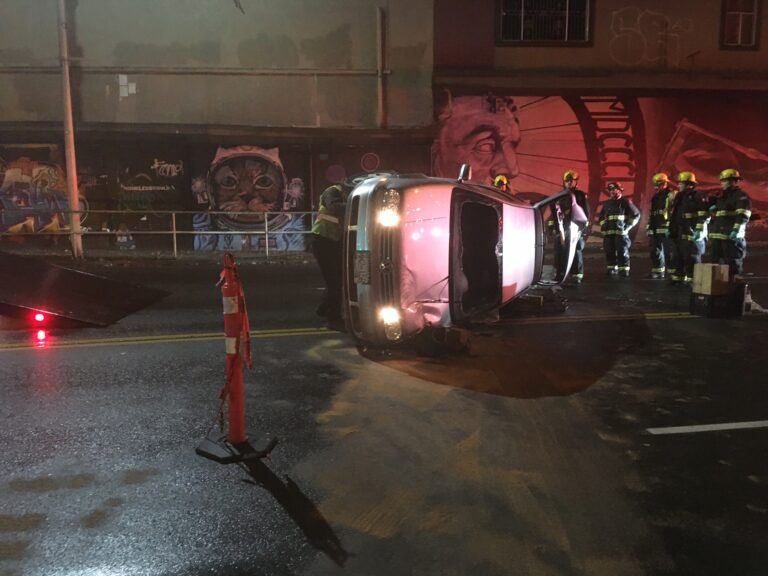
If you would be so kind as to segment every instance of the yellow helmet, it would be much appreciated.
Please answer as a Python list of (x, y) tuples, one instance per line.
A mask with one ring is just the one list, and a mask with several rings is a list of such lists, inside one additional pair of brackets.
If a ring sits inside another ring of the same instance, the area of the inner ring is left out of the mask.
[(567, 170), (563, 175), (563, 180), (564, 182), (573, 181), (578, 181), (579, 179), (579, 173), (573, 170)]
[(719, 180), (723, 181), (726, 180), (740, 180), (741, 176), (737, 169), (730, 168), (722, 171), (719, 175)]
[(653, 185), (657, 186), (665, 183), (669, 183), (671, 181), (666, 173), (657, 173), (652, 177), (652, 181)]
[(508, 184), (508, 178), (507, 176), (503, 174), (498, 174), (494, 179), (494, 186), (498, 187), (507, 186)]
[(677, 179), (678, 183), (689, 183), (696, 184), (697, 182), (696, 177), (694, 173), (689, 171), (683, 171), (678, 174)]

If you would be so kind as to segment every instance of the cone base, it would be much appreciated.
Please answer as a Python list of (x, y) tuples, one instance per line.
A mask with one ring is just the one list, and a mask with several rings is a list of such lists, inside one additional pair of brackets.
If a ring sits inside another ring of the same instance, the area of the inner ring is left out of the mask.
[(260, 450), (255, 450), (248, 441), (234, 445), (227, 442), (226, 434), (220, 432), (214, 429), (196, 446), (195, 451), (198, 455), (221, 464), (230, 464), (253, 459), (260, 459), (268, 456), (278, 443), (278, 438), (272, 438), (264, 449)]

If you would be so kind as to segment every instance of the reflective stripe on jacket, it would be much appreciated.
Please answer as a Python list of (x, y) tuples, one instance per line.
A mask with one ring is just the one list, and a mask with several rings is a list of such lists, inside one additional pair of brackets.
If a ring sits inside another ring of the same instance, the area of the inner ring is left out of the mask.
[(747, 224), (751, 215), (751, 199), (739, 186), (726, 189), (711, 203), (709, 210), (711, 216), (710, 233), (710, 238), (724, 240), (729, 240), (734, 231), (737, 239), (745, 238)]
[(598, 216), (601, 232), (604, 236), (619, 235), (627, 235), (632, 228), (636, 225), (640, 218), (640, 212), (630, 199), (622, 197), (618, 199), (609, 199), (604, 202), (601, 208)]
[(647, 228), (649, 235), (659, 235), (666, 236), (669, 230), (669, 226), (673, 202), (675, 194), (671, 188), (664, 188), (655, 193), (651, 200), (650, 210)]
[(341, 234), (341, 221), (344, 215), (345, 203), (342, 193), (342, 189), (340, 185), (333, 185), (328, 188), (322, 193), (320, 197), (318, 214), (312, 228), (312, 233), (336, 241), (340, 240)]
[(700, 241), (707, 237), (707, 224), (709, 220), (708, 200), (705, 196), (694, 189), (686, 189), (678, 192), (674, 200), (670, 222), (670, 237), (693, 241), (695, 234)]

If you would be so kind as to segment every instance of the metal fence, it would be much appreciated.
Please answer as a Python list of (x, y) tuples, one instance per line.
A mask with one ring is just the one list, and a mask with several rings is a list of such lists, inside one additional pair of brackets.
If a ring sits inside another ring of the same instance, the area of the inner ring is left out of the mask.
[[(51, 221), (58, 218), (59, 226), (39, 225), (40, 215), (29, 214), (26, 221), (18, 222), (12, 228), (22, 228), (10, 232), (8, 224), (4, 224), (5, 230), (0, 231), (0, 246), (9, 241), (42, 239), (49, 244), (58, 244), (59, 237), (71, 237), (72, 232), (63, 226), (69, 222), (70, 214), (81, 214), (83, 246), (86, 253), (89, 249), (142, 250), (157, 251), (158, 245), (171, 250), (174, 259), (179, 257), (180, 243), (185, 244), (186, 237), (203, 236), (231, 236), (264, 238), (263, 249), (249, 247), (240, 251), (265, 254), (266, 258), (270, 258), (270, 238), (286, 235), (309, 235), (317, 214), (316, 211), (248, 212), (186, 211), (153, 210), (147, 212), (120, 210), (90, 210), (86, 211), (58, 211), (44, 216), (52, 216)], [(194, 217), (201, 215), (226, 218), (230, 222), (228, 229), (195, 229), (192, 224)], [(300, 229), (270, 229), (270, 220), (277, 216), (288, 216), (292, 219), (302, 218), (306, 224)], [(242, 229), (236, 229), (237, 217), (245, 217), (264, 221), (252, 223)], [(155, 242), (151, 246), (147, 243), (138, 242), (137, 238), (168, 238), (171, 245)], [(121, 230), (116, 222), (130, 222), (131, 226)], [(198, 252), (217, 252), (225, 249), (192, 250)], [(117, 241), (121, 238), (130, 238), (129, 243)]]

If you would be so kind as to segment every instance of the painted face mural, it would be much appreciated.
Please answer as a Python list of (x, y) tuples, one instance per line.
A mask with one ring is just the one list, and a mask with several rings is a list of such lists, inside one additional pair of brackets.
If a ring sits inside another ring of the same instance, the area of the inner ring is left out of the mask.
[(192, 193), (197, 203), (207, 202), (211, 212), (226, 212), (227, 214), (199, 214), (195, 219), (194, 225), (196, 230), (229, 230), (235, 232), (253, 232), (267, 229), (270, 233), (269, 239), (258, 235), (198, 235), (195, 240), (195, 248), (199, 250), (236, 250), (256, 248), (264, 248), (268, 242), (271, 249), (284, 250), (301, 250), (305, 246), (302, 234), (289, 234), (285, 232), (304, 230), (305, 226), (303, 217), (285, 213), (286, 210), (299, 210), (304, 196), (304, 184), (300, 178), (294, 178), (288, 183), (277, 149), (265, 149), (254, 146), (240, 146), (231, 148), (219, 148), (210, 166), (205, 180), (199, 177), (192, 180)]
[(227, 212), (252, 212), (253, 214), (222, 216), (219, 220), (223, 226), (232, 229), (263, 225), (265, 212), (281, 211), (286, 188), (286, 178), (276, 149), (266, 150), (256, 147), (243, 146), (229, 149), (219, 148), (209, 173), (209, 187), (212, 210)]
[(532, 97), (484, 95), (448, 98), (443, 107), (438, 109), (438, 136), (432, 147), (433, 173), (438, 176), (456, 178), (461, 164), (468, 163), (472, 166), (472, 179), (490, 185), (498, 174), (503, 174), (509, 179), (509, 193), (526, 200), (534, 200), (562, 189), (562, 173), (568, 168), (578, 170), (586, 184), (589, 177), (589, 163), (584, 143), (584, 135), (573, 103), (559, 97)]
[(520, 142), (520, 131), (515, 100), (510, 97), (498, 97), (490, 95), (483, 97), (474, 96), (450, 98), (439, 114), (439, 133), (432, 149), (433, 172), (438, 175), (448, 177), (457, 177), (461, 164), (468, 163), (472, 166), (473, 179), (490, 185), (496, 175), (503, 174), (510, 178), (515, 178), (519, 173), (517, 154), (517, 148)]
[[(649, 175), (658, 172), (694, 171), (701, 180), (700, 189), (706, 192), (719, 190), (717, 175), (723, 168), (737, 168), (744, 177), (741, 185), (750, 196), (757, 213), (768, 210), (768, 155), (761, 147), (766, 129), (765, 124), (754, 120), (763, 117), (760, 100), (745, 98), (735, 103), (723, 98), (692, 98), (611, 96), (525, 96), (484, 94), (455, 97), (435, 104), (438, 121), (438, 135), (432, 146), (432, 170), (435, 175), (456, 179), (461, 163), (471, 163), (473, 171), (472, 179), (491, 185), (494, 175), (504, 173), (510, 178), (510, 194), (532, 202), (562, 189), (562, 176), (565, 170), (574, 169), (580, 173), (579, 187), (587, 193), (594, 212), (607, 197), (606, 184), (617, 181), (625, 190), (623, 196), (630, 198), (647, 214), (648, 203), (653, 193)], [(748, 234), (753, 238), (768, 236), (768, 222), (764, 218), (750, 223)], [(723, 108), (735, 111), (740, 120), (723, 120)]]

